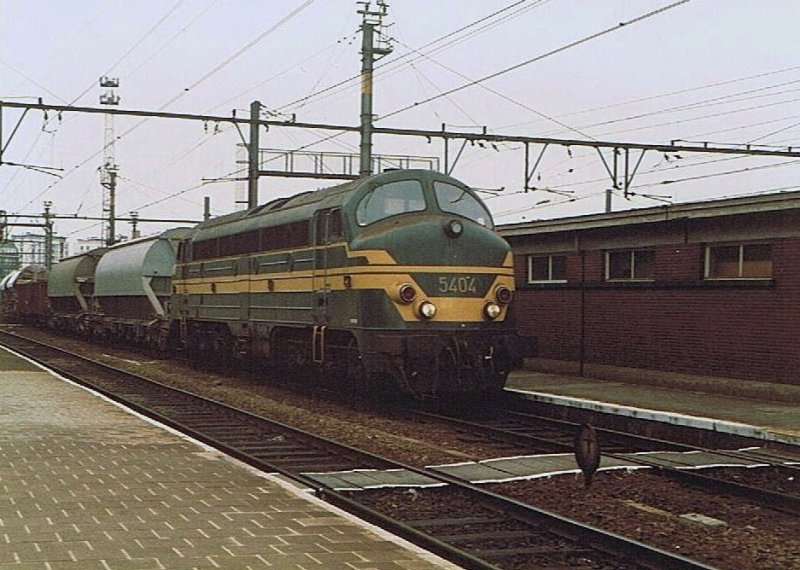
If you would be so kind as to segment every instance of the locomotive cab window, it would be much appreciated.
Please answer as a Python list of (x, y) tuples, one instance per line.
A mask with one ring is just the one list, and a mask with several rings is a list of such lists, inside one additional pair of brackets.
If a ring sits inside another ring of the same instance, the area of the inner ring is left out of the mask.
[(491, 217), (488, 211), (481, 202), (463, 188), (455, 186), (451, 184), (438, 181), (434, 183), (434, 189), (437, 201), (440, 208), (443, 212), (455, 214), (469, 219), (489, 228), (493, 227)]
[(343, 227), (341, 210), (338, 208), (327, 211), (321, 211), (316, 214), (316, 234), (315, 245), (323, 245), (341, 240), (343, 237)]
[(360, 201), (356, 209), (356, 221), (361, 226), (366, 226), (382, 219), (401, 214), (426, 210), (426, 206), (421, 183), (415, 180), (404, 180), (378, 186), (367, 193)]

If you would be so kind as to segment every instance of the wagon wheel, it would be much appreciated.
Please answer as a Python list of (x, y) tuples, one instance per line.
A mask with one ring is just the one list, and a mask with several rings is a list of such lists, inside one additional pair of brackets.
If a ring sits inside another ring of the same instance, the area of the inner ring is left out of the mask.
[(159, 331), (156, 342), (156, 347), (159, 353), (167, 354), (169, 347), (169, 331)]

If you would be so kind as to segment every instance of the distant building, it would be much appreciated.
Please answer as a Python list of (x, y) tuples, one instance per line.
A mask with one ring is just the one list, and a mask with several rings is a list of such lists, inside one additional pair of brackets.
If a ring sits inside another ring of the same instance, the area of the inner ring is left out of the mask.
[[(77, 238), (74, 256), (96, 249), (106, 247), (106, 242), (105, 238), (94, 237), (92, 238)], [(116, 243), (127, 241), (128, 237), (123, 234), (119, 234), (116, 239), (117, 239)]]
[(78, 238), (76, 244), (76, 248), (75, 255), (77, 255), (90, 251), (94, 249), (100, 248), (105, 246), (105, 238)]
[[(10, 235), (9, 239), (0, 244), (0, 277), (18, 269), (30, 265), (47, 265), (48, 258), (47, 253), (47, 240), (44, 234), (28, 233)], [(53, 235), (52, 240), (50, 261), (54, 263), (68, 255), (66, 238)]]
[[(10, 241), (15, 244), (19, 252), (19, 267), (23, 267), (29, 265), (47, 265), (47, 242), (45, 234), (28, 233), (12, 235)], [(53, 264), (61, 259), (69, 255), (66, 238), (58, 236), (53, 236), (51, 247), (51, 260)]]
[(0, 242), (0, 279), (13, 271), (21, 267), (19, 251), (16, 245), (9, 241), (7, 242)]

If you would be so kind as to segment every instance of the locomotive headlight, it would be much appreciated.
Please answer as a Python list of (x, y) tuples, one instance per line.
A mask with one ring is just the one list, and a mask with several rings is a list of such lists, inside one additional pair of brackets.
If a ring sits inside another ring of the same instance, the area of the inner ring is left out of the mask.
[(448, 222), (445, 227), (445, 233), (450, 237), (455, 238), (460, 236), (463, 232), (464, 228), (462, 222), (456, 219), (453, 219)]
[(416, 291), (414, 287), (410, 284), (406, 283), (401, 285), (398, 287), (396, 297), (399, 302), (406, 304), (410, 304), (415, 300), (416, 296)]
[(496, 303), (493, 302), (489, 302), (484, 305), (484, 314), (488, 319), (493, 320), (497, 318), (501, 314), (502, 310), (500, 306)]
[(495, 296), (498, 303), (502, 305), (508, 305), (512, 301), (513, 297), (513, 293), (511, 289), (505, 286), (501, 285), (495, 289)]
[(432, 302), (428, 301), (424, 301), (419, 305), (418, 310), (420, 316), (426, 319), (432, 319), (435, 315), (437, 311), (437, 307)]

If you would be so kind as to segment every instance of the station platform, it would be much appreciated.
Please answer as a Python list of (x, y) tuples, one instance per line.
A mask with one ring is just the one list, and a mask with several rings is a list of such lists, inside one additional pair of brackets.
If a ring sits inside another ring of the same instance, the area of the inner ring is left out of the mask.
[(205, 569), (278, 569), (419, 570), (459, 567), (349, 515), (274, 476), (250, 468), (222, 454), (142, 418), (11, 353), (0, 349), (0, 569), (150, 570)]
[(793, 445), (800, 445), (800, 386), (712, 377), (704, 377), (676, 374), (650, 374), (630, 369), (598, 369), (594, 377), (539, 371), (535, 363), (526, 362), (526, 366), (510, 375), (506, 389), (522, 395), (531, 400), (628, 416), (715, 431)]

